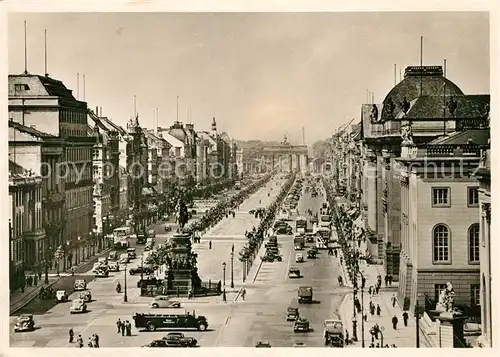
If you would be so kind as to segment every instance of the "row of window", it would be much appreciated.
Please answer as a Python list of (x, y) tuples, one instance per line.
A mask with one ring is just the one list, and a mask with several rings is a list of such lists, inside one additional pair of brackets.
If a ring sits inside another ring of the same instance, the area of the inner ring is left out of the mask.
[(67, 148), (66, 151), (66, 161), (68, 162), (83, 161), (90, 161), (92, 160), (91, 153), (91, 149), (89, 148)]
[[(476, 306), (480, 306), (481, 304), (480, 284), (471, 284), (470, 287), (470, 305), (474, 307)], [(435, 284), (435, 290), (434, 288), (435, 297), (435, 301), (439, 300), (440, 293), (447, 288), (447, 284)]]
[(15, 239), (10, 242), (11, 246), (11, 259), (14, 263), (15, 264), (18, 262), (22, 261), (24, 257), (23, 256), (24, 249), (23, 246), (23, 239)]
[(87, 116), (85, 112), (72, 111), (64, 109), (63, 108), (60, 112), (60, 120), (61, 122), (77, 124), (83, 124), (87, 125)]
[[(433, 234), (433, 262), (438, 264), (443, 263), (451, 263), (451, 232), (447, 225), (439, 224), (434, 227), (432, 234)], [(479, 263), (480, 238), (479, 237), (479, 223), (473, 223), (468, 230), (468, 258), (469, 264), (475, 264)]]
[(93, 187), (87, 188), (89, 187), (86, 187), (75, 190), (67, 191), (66, 196), (66, 206), (69, 208), (76, 208), (91, 204), (93, 201), (92, 197)]
[[(451, 187), (433, 187), (431, 193), (432, 191), (432, 207), (451, 207)], [(467, 205), (470, 207), (478, 207), (479, 203), (479, 192), (478, 187), (467, 187)]]
[(72, 136), (77, 137), (85, 137), (87, 136), (87, 132), (85, 128), (79, 129), (74, 129), (62, 128), (60, 129), (61, 137), (63, 137), (64, 138)]

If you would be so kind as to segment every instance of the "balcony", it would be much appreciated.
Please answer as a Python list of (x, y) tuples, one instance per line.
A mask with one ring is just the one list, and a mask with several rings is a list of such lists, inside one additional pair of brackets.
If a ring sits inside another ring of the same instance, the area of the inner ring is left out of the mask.
[(458, 145), (433, 145), (428, 147), (426, 154), (429, 157), (455, 157), (459, 158), (468, 157), (475, 157), (479, 158), (481, 155), (481, 150), (479, 146), (471, 144), (456, 146)]

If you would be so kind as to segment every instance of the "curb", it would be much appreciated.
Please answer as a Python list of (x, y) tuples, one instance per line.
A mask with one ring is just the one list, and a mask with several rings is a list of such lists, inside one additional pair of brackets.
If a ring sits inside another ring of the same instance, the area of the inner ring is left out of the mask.
[(260, 263), (255, 274), (253, 278), (252, 283), (254, 283), (256, 279), (257, 278), (261, 268), (263, 264), (263, 260), (261, 258)]
[(233, 302), (237, 302), (238, 298), (239, 298), (243, 290), (243, 288), (240, 288), (238, 291), (237, 295), (236, 296), (233, 300)]

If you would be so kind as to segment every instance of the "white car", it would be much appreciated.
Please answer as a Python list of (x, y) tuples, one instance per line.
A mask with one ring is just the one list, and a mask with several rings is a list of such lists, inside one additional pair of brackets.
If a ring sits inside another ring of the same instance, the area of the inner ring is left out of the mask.
[(127, 253), (124, 253), (120, 255), (118, 262), (120, 264), (126, 264), (130, 262), (130, 259)]
[(302, 253), (296, 253), (295, 259), (296, 263), (300, 263), (304, 262), (304, 257)]
[(70, 312), (71, 314), (76, 313), (82, 313), (87, 312), (87, 305), (83, 299), (76, 299), (72, 301), (72, 304), (70, 308)]
[(167, 296), (156, 296), (149, 306), (152, 308), (180, 308), (181, 306), (180, 302), (172, 300)]
[(120, 269), (119, 263), (116, 261), (111, 261), (108, 266), (109, 266), (109, 270), (114, 272), (118, 272)]

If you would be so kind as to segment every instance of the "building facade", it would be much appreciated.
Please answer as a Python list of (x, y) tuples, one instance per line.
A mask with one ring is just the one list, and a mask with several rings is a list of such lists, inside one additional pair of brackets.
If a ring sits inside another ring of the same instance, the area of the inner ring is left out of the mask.
[(87, 135), (87, 103), (76, 100), (72, 93), (61, 81), (45, 76), (23, 74), (21, 75), (9, 75), (9, 117), (15, 122), (64, 139), (65, 143), (59, 175), (64, 176), (65, 211), (62, 215), (66, 220), (62, 233), (66, 244), (68, 253), (66, 256), (69, 264), (78, 263), (87, 256), (83, 247), (96, 245), (93, 236), (93, 206), (92, 157), (94, 138)]

